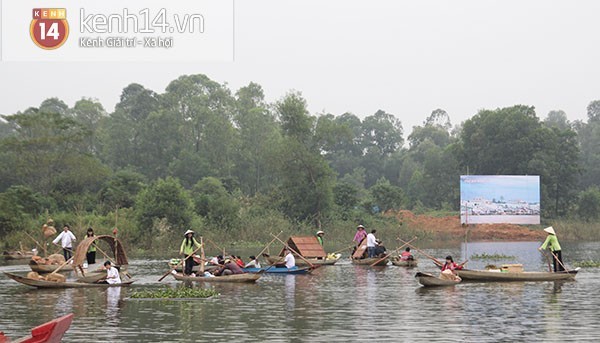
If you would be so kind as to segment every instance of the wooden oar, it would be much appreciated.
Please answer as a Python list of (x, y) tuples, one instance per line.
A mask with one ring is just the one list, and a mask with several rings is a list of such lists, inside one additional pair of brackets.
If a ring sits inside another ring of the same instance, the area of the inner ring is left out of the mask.
[(334, 254), (350, 249), (356, 246), (357, 245), (353, 244), (345, 248), (341, 249), (338, 250), (331, 253), (329, 254)]
[(165, 273), (158, 281), (160, 282), (161, 281), (167, 276), (172, 273), (172, 271), (176, 269), (177, 267), (183, 263), (188, 259), (191, 257), (199, 250), (204, 246), (202, 245), (195, 250), (189, 255), (184, 259), (183, 259), (176, 265), (170, 270)]
[(205, 239), (210, 243), (219, 251), (221, 251), (223, 256), (225, 257), (226, 255), (225, 249), (222, 248), (215, 243), (211, 240), (209, 238)]
[(71, 257), (62, 264), (52, 272), (49, 274), (54, 274), (58, 272), (60, 269), (66, 265), (71, 261), (72, 261), (73, 257)]
[(381, 258), (375, 262), (370, 265), (372, 267), (376, 265), (382, 261), (386, 259), (395, 252), (405, 247), (405, 246), (411, 244), (409, 243), (417, 239), (416, 235), (415, 237), (408, 242), (406, 242), (401, 246), (394, 250), (388, 254), (385, 254), (384, 257)]
[[(111, 259), (109, 255), (107, 254), (100, 248), (96, 245), (96, 249), (102, 254), (106, 257), (107, 261), (108, 260), (115, 266), (119, 265), (120, 266), (116, 261)], [(132, 277), (125, 269), (122, 273), (130, 279), (132, 279)], [(116, 252), (116, 245), (115, 247), (115, 254)], [(116, 255), (115, 258), (116, 260)]]
[(272, 234), (270, 234), (278, 240), (287, 248), (294, 253), (303, 260), (309, 264), (311, 268), (315, 268), (315, 266), (309, 261), (303, 257), (303, 256), (293, 249), (286, 243), (280, 239), (276, 236)]
[[(414, 246), (410, 244), (408, 244), (408, 246), (434, 261), (434, 262), (440, 266), (444, 264), (434, 257), (428, 254)], [(400, 241), (404, 243), (408, 243), (407, 242), (399, 238), (396, 238)]]
[(24, 232), (29, 238), (33, 240), (40, 249), (46, 251), (46, 248), (43, 246), (35, 239), (28, 233), (25, 230)]
[(545, 258), (548, 266), (549, 272), (552, 272), (552, 269), (549, 256), (545, 253), (545, 251), (540, 249), (540, 252), (542, 252), (542, 254)]
[(565, 266), (560, 259), (559, 260), (556, 254), (555, 255), (553, 251), (549, 250), (552, 255), (558, 262), (560, 264), (564, 270), (564, 271), (569, 272), (569, 271)]
[(203, 243), (203, 238), (201, 235), (200, 239), (201, 251), (201, 256), (200, 271), (203, 276), (204, 276), (205, 268), (204, 263), (205, 265), (205, 252), (203, 247), (204, 241)]
[[(276, 239), (277, 238), (273, 238), (263, 249), (263, 250), (256, 255), (255, 255), (257, 259), (261, 256), (262, 256), (262, 252), (263, 254), (267, 249)], [(283, 233), (283, 231), (279, 231), (281, 232), (275, 236), (277, 237)]]

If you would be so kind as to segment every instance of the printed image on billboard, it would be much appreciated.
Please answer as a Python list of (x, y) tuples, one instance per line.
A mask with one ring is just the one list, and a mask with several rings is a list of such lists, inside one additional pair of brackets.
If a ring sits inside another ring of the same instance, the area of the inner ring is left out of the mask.
[(492, 176), (482, 175), (464, 175), (460, 177), (461, 207), (461, 223), (468, 224), (506, 223), (517, 224), (540, 224), (540, 180), (539, 176), (496, 175)]

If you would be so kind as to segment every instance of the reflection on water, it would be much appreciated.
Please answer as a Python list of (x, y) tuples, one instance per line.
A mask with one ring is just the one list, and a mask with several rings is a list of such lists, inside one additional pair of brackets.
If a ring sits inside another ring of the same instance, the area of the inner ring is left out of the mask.
[[(255, 284), (222, 284), (206, 285), (190, 284), (189, 287), (214, 287), (221, 295), (212, 299), (175, 301), (128, 299), (128, 295), (137, 288), (175, 287), (180, 285), (170, 277), (158, 284), (157, 279), (164, 273), (164, 261), (133, 261), (129, 271), (138, 278), (133, 287), (95, 289), (35, 290), (19, 284), (0, 276), (0, 328), (13, 338), (21, 336), (40, 323), (71, 312), (75, 313), (74, 321), (63, 342), (86, 342), (93, 336), (97, 341), (114, 342), (186, 342), (195, 341), (218, 342), (337, 342), (360, 341), (394, 342), (405, 341), (456, 341), (479, 342), (515, 341), (600, 341), (600, 315), (599, 268), (584, 269), (574, 282), (463, 283), (455, 286), (429, 289), (420, 287), (414, 276), (417, 270), (435, 273), (439, 272), (429, 260), (421, 258), (419, 268), (409, 269), (400, 267), (374, 268), (352, 265), (346, 259), (335, 266), (319, 268), (311, 275), (265, 275)], [(451, 255), (461, 260), (476, 254), (501, 254), (514, 257), (493, 263), (523, 263), (526, 270), (546, 270), (545, 262), (537, 250), (539, 242), (495, 243), (471, 243), (450, 249), (426, 249), (427, 253), (440, 258)], [(579, 260), (600, 260), (600, 243), (564, 244), (563, 256), (567, 264)], [(0, 266), (3, 271), (26, 271), (27, 266)], [(469, 268), (482, 268), (490, 262), (469, 260)]]

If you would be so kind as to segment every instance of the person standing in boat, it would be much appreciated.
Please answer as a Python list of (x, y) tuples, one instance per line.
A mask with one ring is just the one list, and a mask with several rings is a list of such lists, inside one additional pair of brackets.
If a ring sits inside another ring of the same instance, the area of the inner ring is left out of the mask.
[(561, 252), (561, 247), (555, 233), (554, 229), (550, 226), (543, 230), (549, 234), (543, 244), (537, 249), (543, 252), (547, 247), (551, 251), (553, 256), (553, 260), (554, 272), (564, 271)]
[(377, 253), (376, 248), (378, 244), (375, 236), (376, 230), (374, 229), (367, 235), (366, 240), (367, 238), (367, 244), (366, 242), (368, 257), (371, 258), (376, 257)]
[[(194, 230), (187, 230), (184, 235), (185, 237), (181, 244), (180, 251), (180, 255), (184, 255), (185, 260), (184, 275), (191, 275), (194, 264), (194, 260), (191, 256), (196, 249), (200, 248), (201, 245), (195, 240), (194, 235)], [(202, 260), (201, 263), (205, 263)]]
[[(96, 253), (96, 244), (94, 241), (89, 247), (87, 252), (86, 254), (86, 258), (88, 266), (96, 263), (95, 259)], [(92, 227), (88, 227), (86, 235), (86, 238), (94, 237), (94, 231)]]
[(70, 226), (66, 223), (63, 228), (63, 232), (62, 232), (54, 239), (52, 243), (56, 245), (60, 240), (63, 251), (63, 255), (66, 261), (71, 258), (73, 249), (73, 244), (76, 240), (76, 238), (70, 230)]
[(104, 268), (107, 272), (107, 276), (105, 280), (98, 283), (113, 284), (118, 284), (122, 283), (119, 273), (118, 269), (113, 266), (112, 265), (110, 261), (105, 261), (104, 264)]
[(358, 247), (362, 241), (367, 237), (367, 234), (363, 225), (358, 225), (356, 234), (355, 235), (353, 240), (356, 244)]
[(316, 236), (317, 240), (322, 247), (323, 245), (323, 237), (325, 233), (323, 233), (325, 232), (320, 230), (316, 232)]

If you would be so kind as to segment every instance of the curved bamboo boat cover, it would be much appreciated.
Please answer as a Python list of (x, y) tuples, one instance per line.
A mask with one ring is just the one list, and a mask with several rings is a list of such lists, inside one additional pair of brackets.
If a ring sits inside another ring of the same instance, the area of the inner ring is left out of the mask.
[(86, 259), (86, 254), (90, 246), (96, 241), (101, 241), (106, 242), (109, 246), (114, 257), (116, 257), (115, 262), (119, 265), (128, 265), (127, 257), (122, 243), (117, 239), (112, 236), (108, 235), (100, 235), (98, 236), (88, 237), (79, 243), (75, 251), (73, 259), (73, 264), (77, 266), (82, 266)]

